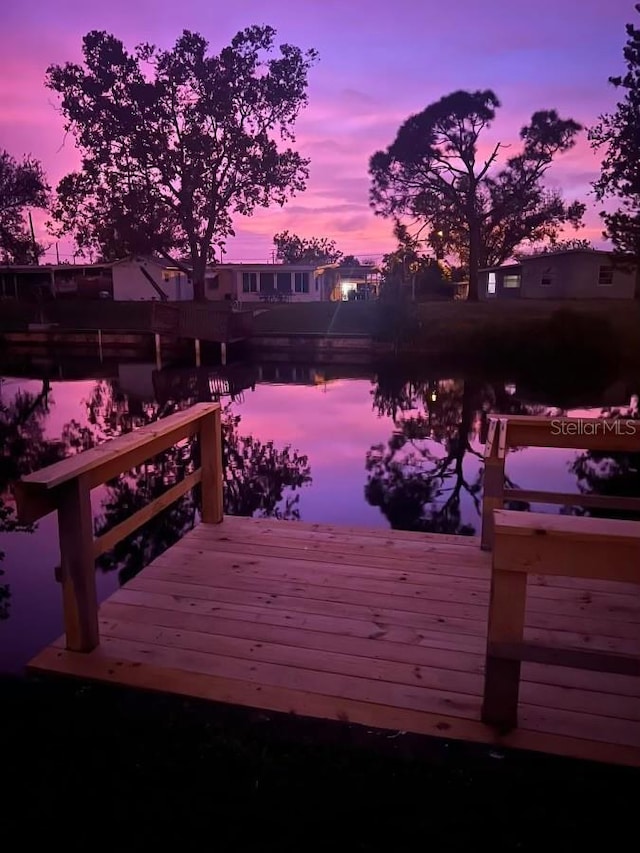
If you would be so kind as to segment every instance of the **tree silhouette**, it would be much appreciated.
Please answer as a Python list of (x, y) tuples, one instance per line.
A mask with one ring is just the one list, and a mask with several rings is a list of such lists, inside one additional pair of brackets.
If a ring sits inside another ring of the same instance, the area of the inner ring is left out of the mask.
[[(616, 107), (615, 112), (601, 116), (598, 124), (590, 130), (589, 137), (595, 149), (605, 148), (600, 177), (593, 185), (597, 199), (616, 199), (619, 204), (618, 210), (601, 213), (606, 228), (604, 236), (612, 241), (619, 262), (631, 259), (636, 265), (635, 297), (640, 300), (640, 171), (638, 164), (640, 157), (640, 28), (630, 23), (626, 25), (627, 41), (623, 51), (626, 67), (624, 75), (610, 77), (608, 81), (621, 91), (622, 96)], [(640, 14), (640, 3), (635, 3), (635, 10)]]
[[(241, 417), (225, 407), (222, 418), (224, 485), (224, 510), (226, 514), (291, 519), (299, 518), (299, 489), (312, 482), (308, 458), (287, 446), (278, 449), (272, 441), (264, 442), (240, 433)], [(95, 534), (100, 535), (137, 511), (194, 470), (199, 464), (199, 448), (196, 440), (190, 439), (170, 448), (106, 484), (100, 517), (95, 520)], [(118, 570), (121, 582), (128, 580), (175, 542), (196, 523), (201, 508), (199, 488), (190, 492), (98, 559), (98, 567), (104, 571)], [(64, 428), (63, 437), (67, 446), (81, 450), (187, 407), (193, 400), (186, 400), (161, 407), (154, 403), (146, 403), (133, 412), (126, 399), (110, 382), (98, 382), (86, 403), (87, 425), (72, 421)]]
[(294, 124), (306, 101), (307, 74), (317, 55), (285, 43), (276, 48), (276, 30), (265, 25), (242, 29), (218, 55), (210, 55), (208, 42), (199, 34), (185, 30), (168, 51), (145, 42), (129, 53), (120, 40), (106, 32), (92, 31), (83, 38), (83, 64), (69, 63), (48, 68), (46, 86), (58, 94), (67, 132), (73, 133), (82, 156), (82, 172), (69, 175), (60, 183), (53, 215), (63, 233), (73, 234), (80, 253), (96, 252), (110, 261), (129, 254), (158, 252), (192, 275), (195, 299), (205, 300), (205, 268), (233, 232), (233, 215), (250, 215), (256, 208), (285, 203), (290, 196), (304, 189), (309, 163), (287, 144), (294, 140)]
[[(640, 451), (636, 453), (620, 453), (596, 451), (588, 451), (577, 456), (570, 466), (570, 471), (576, 475), (579, 491), (583, 494), (623, 497), (638, 497), (640, 493)], [(586, 510), (579, 508), (567, 508), (565, 511), (575, 514), (585, 514), (621, 518), (638, 518), (638, 512), (592, 508)], [(603, 411), (602, 416), (609, 419), (621, 418), (640, 419), (640, 415), (636, 398), (629, 408), (624, 409), (614, 408)]]
[(276, 256), (279, 261), (288, 264), (322, 264), (338, 262), (342, 258), (343, 254), (338, 248), (334, 240), (325, 237), (304, 238), (285, 230), (274, 235), (273, 242), (276, 248)]
[(501, 385), (492, 385), (470, 380), (398, 381), (392, 374), (380, 375), (372, 392), (374, 411), (393, 418), (395, 430), (386, 445), (380, 444), (369, 449), (366, 459), (367, 480), (364, 496), (372, 506), (378, 506), (394, 528), (424, 532), (472, 535), (477, 531), (474, 525), (463, 521), (461, 501), (466, 494), (476, 512), (480, 516), (483, 472), (481, 443), (491, 411), (510, 414), (532, 413), (531, 407), (525, 407)]
[[(31, 471), (60, 460), (65, 455), (64, 446), (60, 441), (46, 439), (44, 435), (44, 421), (49, 412), (50, 383), (45, 379), (38, 394), (20, 391), (9, 399), (3, 398), (3, 386), (0, 382), (0, 533), (33, 532), (36, 526), (22, 524), (17, 520), (13, 498), (10, 491), (12, 484)], [(11, 593), (9, 584), (0, 583), (0, 619), (8, 619)], [(4, 558), (4, 553), (0, 550), (0, 564)], [(0, 568), (0, 578), (4, 574)]]
[(27, 207), (44, 208), (48, 205), (49, 187), (41, 165), (38, 160), (26, 156), (20, 163), (6, 151), (0, 148), (0, 261), (4, 264), (27, 264), (38, 263), (38, 259), (43, 252), (43, 247), (36, 243), (26, 225), (25, 216)]
[(399, 240), (395, 250), (383, 256), (381, 270), (383, 278), (382, 295), (386, 296), (389, 291), (397, 298), (402, 296), (409, 297), (409, 287), (411, 296), (416, 302), (431, 298), (451, 297), (453, 289), (447, 282), (448, 270), (440, 261), (426, 255), (422, 250), (420, 241), (411, 235), (406, 226), (397, 223), (394, 229), (394, 236)]
[(537, 111), (520, 131), (521, 150), (507, 159), (500, 170), (495, 167), (503, 144), (498, 142), (485, 158), (479, 151), (479, 138), (492, 123), (500, 103), (491, 90), (473, 92), (457, 91), (428, 106), (421, 112), (408, 118), (400, 127), (393, 144), (371, 157), (369, 170), (372, 178), (371, 203), (377, 213), (401, 221), (406, 218), (425, 233), (437, 257), (452, 253), (469, 272), (469, 300), (478, 299), (478, 269), (505, 262), (522, 243), (554, 238), (566, 223), (579, 224), (585, 207), (577, 201), (567, 206), (558, 193), (544, 186), (543, 179), (555, 156), (570, 149), (581, 126), (571, 119), (561, 119), (555, 110)]

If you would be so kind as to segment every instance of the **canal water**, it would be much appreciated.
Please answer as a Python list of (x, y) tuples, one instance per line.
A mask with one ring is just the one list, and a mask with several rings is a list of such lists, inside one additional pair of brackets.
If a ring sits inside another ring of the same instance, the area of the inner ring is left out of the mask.
[[(51, 514), (27, 530), (16, 522), (11, 485), (24, 474), (200, 400), (223, 394), (225, 443), (225, 510), (230, 513), (327, 523), (479, 535), (482, 492), (482, 452), (490, 413), (601, 416), (638, 414), (637, 388), (625, 380), (573, 394), (560, 388), (532, 390), (510, 381), (474, 377), (472, 371), (444, 371), (436, 366), (418, 371), (287, 364), (241, 365), (220, 373), (220, 368), (178, 368), (155, 371), (154, 365), (129, 362), (97, 365), (76, 362), (5, 369), (0, 386), (0, 671), (18, 671), (40, 647), (62, 633), (60, 591), (53, 577), (59, 559), (56, 518)], [(628, 489), (638, 485), (637, 466), (620, 471), (615, 462), (574, 451), (522, 448), (510, 454), (506, 472), (513, 484), (525, 488), (577, 492), (583, 489), (607, 491), (614, 479)], [(120, 521), (188, 472), (192, 460), (188, 447), (178, 448), (91, 494), (96, 533)], [(197, 520), (197, 503), (189, 496), (97, 563), (98, 592), (101, 600), (143, 567)]]

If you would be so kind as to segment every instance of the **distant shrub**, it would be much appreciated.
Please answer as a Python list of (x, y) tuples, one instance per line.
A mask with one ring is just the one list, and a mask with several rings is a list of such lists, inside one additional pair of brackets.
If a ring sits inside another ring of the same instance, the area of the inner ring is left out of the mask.
[(381, 292), (381, 297), (376, 304), (377, 310), (374, 336), (378, 341), (392, 342), (398, 347), (413, 345), (419, 340), (421, 327), (415, 304), (406, 299), (400, 289), (388, 288)]

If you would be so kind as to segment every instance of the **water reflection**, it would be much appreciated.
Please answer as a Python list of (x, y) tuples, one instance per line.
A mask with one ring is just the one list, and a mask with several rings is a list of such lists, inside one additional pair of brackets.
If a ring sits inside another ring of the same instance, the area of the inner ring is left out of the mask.
[[(0, 386), (0, 532), (7, 551), (6, 574), (0, 580), (0, 615), (8, 615), (11, 591), (15, 616), (2, 624), (0, 643), (18, 643), (23, 658), (55, 637), (60, 592), (52, 581), (44, 594), (42, 577), (50, 575), (57, 556), (54, 522), (45, 518), (31, 536), (20, 538), (10, 491), (12, 482), (30, 471), (223, 392), (224, 415), (225, 509), (226, 513), (459, 534), (479, 533), (482, 489), (482, 451), (490, 414), (583, 414), (594, 416), (638, 415), (637, 402), (624, 406), (638, 385), (620, 381), (610, 388), (576, 389), (554, 377), (554, 392), (528, 391), (516, 377), (478, 377), (474, 371), (441, 367), (426, 372), (313, 365), (248, 365), (228, 375), (215, 368), (183, 368), (156, 372), (154, 364), (104, 364), (91, 382), (10, 379)], [(638, 455), (618, 456), (520, 449), (511, 454), (507, 469), (513, 485), (534, 489), (628, 495), (640, 495)], [(97, 536), (121, 521), (189, 473), (198, 462), (198, 442), (184, 442), (94, 491), (94, 521)], [(198, 518), (200, 497), (196, 489), (99, 559), (101, 595), (133, 575), (179, 538)], [(43, 365), (23, 375), (37, 376)], [(61, 372), (55, 365), (48, 365), (54, 376)], [(73, 375), (84, 375), (77, 364)]]
[[(37, 394), (18, 389), (14, 394), (6, 382), (0, 380), (0, 534), (33, 532), (35, 526), (20, 524), (16, 518), (15, 507), (11, 494), (11, 485), (23, 476), (36, 469), (60, 460), (65, 455), (62, 442), (45, 439), (44, 428), (49, 411), (50, 381), (44, 380)], [(1, 582), (0, 587), (0, 620), (9, 617), (11, 591), (9, 583)], [(0, 578), (4, 577), (2, 565), (5, 555), (0, 548)]]
[[(393, 528), (424, 532), (475, 535), (480, 516), (483, 472), (482, 451), (490, 414), (541, 414), (545, 407), (521, 403), (515, 395), (515, 386), (503, 383), (489, 384), (471, 380), (411, 380), (400, 384), (392, 374), (380, 376), (372, 393), (374, 410), (392, 418), (394, 429), (386, 444), (378, 444), (369, 449), (366, 458), (368, 476), (365, 492), (366, 499), (384, 513)], [(465, 495), (472, 508), (465, 521), (462, 517), (462, 500)]]
[[(242, 432), (241, 417), (226, 404), (222, 413), (224, 485), (224, 510), (226, 514), (295, 520), (299, 518), (299, 490), (313, 481), (308, 458), (287, 445), (278, 449), (272, 440), (264, 441)], [(139, 510), (199, 467), (199, 448), (195, 438), (184, 441), (109, 482), (106, 487), (101, 511), (94, 523), (96, 537), (101, 535)], [(76, 451), (87, 449), (107, 440), (157, 420), (202, 400), (200, 395), (181, 394), (180, 399), (162, 404), (126, 398), (112, 381), (97, 382), (86, 404), (86, 424), (74, 420), (64, 426), (63, 435), (65, 446)], [(105, 571), (118, 570), (121, 583), (127, 581), (174, 543), (197, 522), (201, 506), (201, 496), (198, 488), (188, 493), (120, 543), (110, 552), (99, 558), (98, 567)], [(202, 386), (211, 400), (210, 386), (208, 382)], [(187, 386), (191, 392), (195, 387), (189, 382)]]
[[(392, 372), (380, 374), (372, 392), (374, 412), (392, 419), (393, 431), (387, 442), (374, 445), (366, 453), (367, 482), (365, 488), (366, 501), (381, 510), (392, 528), (420, 532), (472, 535), (479, 533), (483, 474), (482, 453), (491, 414), (563, 416), (569, 413), (568, 409), (557, 406), (526, 402), (518, 396), (516, 383), (488, 382), (474, 380), (424, 380), (413, 378), (405, 381)], [(570, 492), (629, 497), (640, 495), (640, 454), (598, 453), (590, 451), (578, 454), (568, 462), (568, 470), (576, 478)], [(604, 418), (638, 417), (638, 397), (633, 395), (629, 407), (606, 408), (585, 414)], [(585, 510), (574, 506), (561, 508), (560, 512), (585, 514)], [(512, 488), (519, 486), (509, 475), (509, 464), (504, 486)], [(524, 502), (513, 502), (508, 507), (523, 510), (531, 508)], [(631, 513), (617, 512), (618, 517), (631, 517)], [(511, 448), (512, 455), (523, 448)]]
[[(576, 477), (579, 491), (584, 494), (595, 494), (604, 496), (633, 497), (640, 497), (640, 453), (608, 453), (589, 451), (578, 455), (570, 465), (570, 470)], [(628, 407), (620, 408), (611, 408), (603, 410), (602, 417), (611, 418), (627, 418), (636, 419), (640, 418), (638, 396), (634, 394)], [(637, 518), (637, 513), (623, 511), (607, 510), (606, 515), (610, 517), (627, 518)], [(604, 516), (604, 510), (592, 509), (589, 514)], [(580, 508), (573, 508), (564, 510), (576, 514), (584, 514)]]

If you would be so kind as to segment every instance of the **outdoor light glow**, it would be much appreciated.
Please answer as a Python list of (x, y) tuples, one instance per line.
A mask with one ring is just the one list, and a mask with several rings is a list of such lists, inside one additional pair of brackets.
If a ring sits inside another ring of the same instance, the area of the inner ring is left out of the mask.
[(350, 281), (346, 280), (347, 281), (341, 281), (341, 293), (342, 299), (348, 299), (348, 293), (351, 291), (356, 289), (356, 284), (354, 281)]

